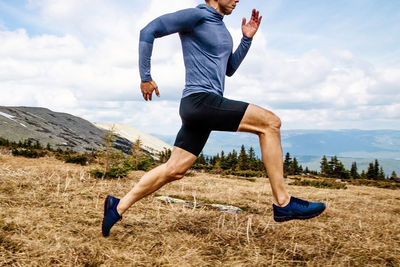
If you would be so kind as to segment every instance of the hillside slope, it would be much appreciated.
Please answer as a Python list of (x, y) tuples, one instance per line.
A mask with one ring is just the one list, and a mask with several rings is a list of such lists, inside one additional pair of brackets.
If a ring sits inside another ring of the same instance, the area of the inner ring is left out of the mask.
[(94, 123), (94, 125), (100, 128), (108, 131), (112, 128), (115, 133), (122, 137), (127, 139), (132, 142), (134, 142), (139, 138), (142, 143), (142, 148), (150, 153), (153, 157), (157, 157), (158, 152), (162, 151), (166, 149), (172, 149), (172, 147), (163, 141), (155, 137), (140, 131), (131, 126), (126, 124), (116, 123)]
[[(55, 112), (45, 108), (31, 107), (8, 107), (0, 106), (0, 136), (9, 140), (17, 142), (29, 139), (39, 142), (45, 146), (48, 142), (53, 148), (70, 149), (79, 152), (89, 152), (97, 150), (103, 146), (103, 138), (106, 132), (98, 128), (87, 120), (65, 113)], [(114, 147), (123, 151), (128, 152), (133, 143), (124, 138), (116, 137)]]

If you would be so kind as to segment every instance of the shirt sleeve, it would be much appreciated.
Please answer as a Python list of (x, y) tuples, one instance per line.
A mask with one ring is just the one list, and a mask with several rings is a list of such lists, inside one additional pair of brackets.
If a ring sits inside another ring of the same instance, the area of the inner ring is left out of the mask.
[(231, 76), (235, 73), (238, 68), (246, 55), (251, 45), (252, 39), (245, 36), (243, 36), (240, 44), (234, 53), (230, 55), (228, 61), (226, 75), (230, 77)]
[(151, 73), (151, 59), (154, 39), (178, 32), (189, 32), (200, 22), (203, 17), (203, 12), (197, 8), (189, 8), (161, 16), (152, 21), (140, 31), (139, 54), (139, 66), (141, 81), (143, 82), (152, 80)]

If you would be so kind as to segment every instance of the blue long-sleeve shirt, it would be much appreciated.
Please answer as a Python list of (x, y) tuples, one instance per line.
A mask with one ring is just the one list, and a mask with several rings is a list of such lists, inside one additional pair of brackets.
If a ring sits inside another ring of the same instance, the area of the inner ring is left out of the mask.
[(232, 76), (246, 55), (250, 47), (252, 39), (243, 36), (241, 42), (236, 51), (232, 54), (233, 43), (232, 38), (223, 21), (223, 16), (213, 8), (205, 4), (201, 4), (196, 7), (182, 10), (156, 18), (140, 31), (139, 56), (139, 65), (141, 80), (146, 81), (153, 80), (150, 73), (151, 65), (151, 58), (154, 39), (174, 33), (179, 32), (182, 45), (186, 74), (186, 82), (182, 98), (194, 93), (203, 92), (211, 92), (222, 96), (224, 91), (225, 75)]

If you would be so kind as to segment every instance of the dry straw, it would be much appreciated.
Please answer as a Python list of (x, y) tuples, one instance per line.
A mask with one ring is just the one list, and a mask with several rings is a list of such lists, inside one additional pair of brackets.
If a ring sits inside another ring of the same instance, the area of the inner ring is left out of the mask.
[(327, 202), (328, 210), (322, 216), (308, 221), (295, 221), (277, 225), (272, 219), (271, 195), (268, 180), (260, 178), (253, 182), (242, 180), (222, 178), (216, 175), (196, 174), (166, 186), (156, 193), (211, 203), (222, 203), (242, 207), (246, 211), (238, 214), (222, 213), (216, 210), (200, 206), (196, 208), (173, 204), (164, 204), (151, 196), (138, 203), (125, 214), (123, 220), (112, 229), (110, 238), (106, 239), (100, 236), (100, 226), (104, 196), (109, 193), (121, 198), (144, 173), (134, 172), (124, 179), (108, 180), (95, 179), (88, 174), (86, 167), (64, 163), (51, 158), (31, 159), (19, 158), (0, 154), (0, 266), (207, 266), (400, 266), (400, 202), (399, 191), (349, 185), (347, 190), (321, 189), (308, 187), (288, 186), (293, 195), (312, 200), (321, 200)]

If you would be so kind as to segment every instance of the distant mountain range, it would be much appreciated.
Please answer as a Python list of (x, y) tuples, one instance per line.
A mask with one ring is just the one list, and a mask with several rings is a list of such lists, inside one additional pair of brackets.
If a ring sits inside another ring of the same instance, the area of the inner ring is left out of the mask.
[[(322, 156), (338, 156), (348, 169), (352, 162), (356, 161), (360, 170), (367, 169), (369, 162), (377, 158), (388, 175), (394, 170), (400, 175), (400, 131), (394, 130), (283, 130), (281, 135), (282, 139), (282, 145), (284, 153), (289, 152), (292, 156), (296, 156), (300, 163), (314, 170), (319, 170), (319, 163)], [(252, 134), (244, 133), (213, 132), (210, 137), (203, 151), (207, 155), (215, 155), (223, 150), (228, 153), (234, 149), (238, 151), (243, 143), (247, 149), (251, 146), (255, 149), (257, 155), (260, 156), (260, 150), (257, 136)], [(152, 134), (172, 145), (176, 136), (171, 136)]]

